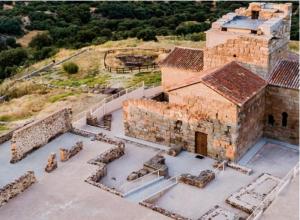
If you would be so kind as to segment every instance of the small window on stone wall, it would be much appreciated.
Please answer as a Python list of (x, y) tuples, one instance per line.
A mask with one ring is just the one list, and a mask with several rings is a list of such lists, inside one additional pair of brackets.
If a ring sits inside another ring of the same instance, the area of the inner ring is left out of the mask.
[(282, 115), (282, 126), (285, 127), (287, 126), (287, 122), (288, 114), (285, 112), (283, 112)]
[(182, 122), (181, 120), (177, 120), (175, 124), (175, 129), (176, 131), (180, 131), (181, 130)]
[(236, 58), (238, 56), (235, 54), (232, 56)]
[(268, 115), (268, 124), (272, 126), (274, 126), (275, 121), (273, 115)]
[(257, 34), (257, 30), (251, 30), (251, 34)]
[(227, 31), (227, 28), (226, 27), (222, 27), (221, 30), (222, 31)]

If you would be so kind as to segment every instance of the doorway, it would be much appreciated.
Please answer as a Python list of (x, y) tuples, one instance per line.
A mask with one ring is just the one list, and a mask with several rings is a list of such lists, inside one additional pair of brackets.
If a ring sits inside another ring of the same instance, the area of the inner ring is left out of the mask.
[(196, 132), (195, 135), (195, 153), (200, 154), (204, 156), (207, 156), (207, 134), (200, 132)]

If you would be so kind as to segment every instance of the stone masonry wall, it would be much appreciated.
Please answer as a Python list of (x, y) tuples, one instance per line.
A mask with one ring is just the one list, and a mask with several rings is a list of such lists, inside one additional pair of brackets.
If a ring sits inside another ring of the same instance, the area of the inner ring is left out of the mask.
[(211, 48), (206, 48), (204, 51), (204, 69), (214, 68), (215, 67), (220, 66), (232, 61), (239, 61), (252, 71), (258, 74), (264, 78), (267, 78), (269, 60), (269, 56), (268, 41), (264, 39), (259, 37), (254, 37), (240, 36), (236, 39), (228, 39), (225, 43), (215, 46)]
[(23, 158), (29, 153), (38, 148), (44, 145), (57, 136), (66, 132), (72, 129), (71, 118), (71, 108), (65, 108), (60, 110), (43, 119), (39, 120), (24, 127), (14, 132), (11, 142), (11, 152), (12, 154), (11, 163), (15, 163)]
[(221, 123), (216, 119), (208, 119), (206, 115), (198, 112), (191, 113), (188, 106), (164, 103), (160, 103), (150, 100), (128, 100), (124, 102), (123, 106), (125, 134), (133, 137), (163, 144), (169, 146), (179, 145), (191, 152), (195, 152), (195, 132), (202, 132), (207, 134), (207, 144), (208, 156), (220, 159), (224, 159), (235, 160), (236, 149), (235, 142), (232, 138), (237, 135), (235, 133), (235, 127), (228, 131), (228, 126)]
[(15, 197), (21, 193), (29, 187), (34, 183), (36, 182), (36, 179), (33, 171), (28, 171), (28, 172), (11, 183), (8, 184), (2, 188), (0, 188), (0, 207), (6, 203), (11, 199)]
[(237, 138), (237, 158), (239, 158), (246, 153), (246, 151), (250, 149), (258, 140), (263, 134), (264, 123), (265, 101), (265, 90), (263, 90), (246, 103), (243, 107), (239, 109), (238, 115), (239, 121), (239, 127), (238, 131), (239, 135)]
[[(286, 141), (292, 144), (299, 144), (299, 90), (282, 88), (274, 86), (268, 85), (266, 92), (266, 101), (265, 124), (264, 135), (271, 138), (277, 139), (282, 141)], [(288, 114), (287, 123), (286, 127), (282, 126), (282, 113), (285, 112)], [(274, 118), (274, 124), (272, 125), (268, 123), (268, 118), (271, 114)]]

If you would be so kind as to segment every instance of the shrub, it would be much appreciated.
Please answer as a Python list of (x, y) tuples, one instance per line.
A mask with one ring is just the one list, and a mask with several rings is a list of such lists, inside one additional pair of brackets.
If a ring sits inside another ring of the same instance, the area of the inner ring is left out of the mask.
[(68, 63), (63, 64), (63, 67), (64, 71), (65, 71), (70, 74), (74, 74), (78, 72), (79, 68), (78, 65), (72, 62), (68, 62)]
[(137, 37), (138, 39), (142, 39), (144, 41), (153, 41), (151, 40), (157, 41), (156, 34), (154, 31), (149, 29), (144, 29), (146, 30), (142, 30), (137, 33)]
[(48, 33), (41, 33), (43, 34), (39, 34), (33, 38), (29, 44), (30, 47), (34, 47), (40, 49), (44, 47), (49, 46), (52, 44), (52, 39), (49, 35)]

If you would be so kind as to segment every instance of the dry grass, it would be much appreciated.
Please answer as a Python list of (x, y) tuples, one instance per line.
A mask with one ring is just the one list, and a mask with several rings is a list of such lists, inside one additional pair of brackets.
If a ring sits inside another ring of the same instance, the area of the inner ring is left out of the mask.
[(289, 44), (289, 48), (291, 51), (299, 53), (299, 41), (290, 41)]
[(32, 30), (34, 31), (31, 31), (26, 34), (20, 38), (18, 38), (16, 42), (21, 44), (22, 47), (28, 47), (29, 44), (33, 38), (39, 34), (46, 32), (44, 31)]
[(11, 99), (12, 98), (16, 98), (21, 97), (25, 95), (34, 94), (45, 94), (49, 91), (44, 86), (37, 84), (33, 83), (32, 81), (28, 81), (18, 82), (10, 80), (7, 80), (0, 84), (0, 96), (2, 96), (4, 95)]

